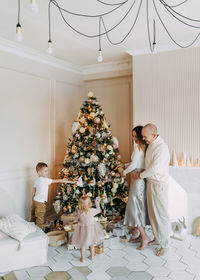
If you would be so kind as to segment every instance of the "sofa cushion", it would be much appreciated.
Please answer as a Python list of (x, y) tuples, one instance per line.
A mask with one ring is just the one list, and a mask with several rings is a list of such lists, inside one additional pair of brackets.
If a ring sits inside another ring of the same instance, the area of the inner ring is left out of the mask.
[(29, 234), (36, 231), (37, 229), (37, 228), (34, 223), (30, 223), (26, 221), (19, 216), (15, 214), (7, 216), (6, 216), (0, 219), (0, 231), (19, 241), (20, 242)]

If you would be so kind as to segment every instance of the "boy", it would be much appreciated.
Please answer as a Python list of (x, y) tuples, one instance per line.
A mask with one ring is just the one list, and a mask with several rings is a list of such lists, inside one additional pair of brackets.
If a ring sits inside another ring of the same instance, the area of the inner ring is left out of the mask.
[(31, 219), (31, 222), (36, 222), (36, 225), (40, 227), (42, 229), (44, 229), (44, 219), (46, 212), (46, 205), (48, 197), (48, 189), (50, 184), (55, 183), (69, 183), (73, 184), (76, 183), (72, 181), (68, 181), (65, 179), (61, 179), (53, 180), (48, 178), (48, 167), (47, 163), (39, 162), (36, 167), (36, 170), (38, 174), (38, 178), (35, 180), (32, 195)]

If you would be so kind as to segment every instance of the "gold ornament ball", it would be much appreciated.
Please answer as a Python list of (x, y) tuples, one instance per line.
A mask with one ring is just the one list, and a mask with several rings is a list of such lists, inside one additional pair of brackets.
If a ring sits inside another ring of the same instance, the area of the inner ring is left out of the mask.
[(93, 92), (89, 91), (91, 92), (88, 92), (88, 97), (90, 98), (94, 97), (94, 96)]
[(90, 115), (91, 118), (94, 118), (96, 114), (93, 112), (91, 112)]
[(81, 132), (79, 133), (84, 133), (85, 132), (85, 128), (83, 127), (81, 127), (79, 131)]
[(94, 121), (94, 122), (98, 124), (99, 122), (100, 124), (100, 118), (96, 117)]

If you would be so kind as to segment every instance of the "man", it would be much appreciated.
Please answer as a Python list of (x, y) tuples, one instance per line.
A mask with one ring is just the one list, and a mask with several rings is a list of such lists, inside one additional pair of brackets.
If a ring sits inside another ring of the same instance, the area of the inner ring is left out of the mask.
[(163, 140), (157, 133), (157, 127), (153, 124), (148, 124), (143, 127), (142, 132), (143, 139), (148, 145), (145, 158), (145, 171), (141, 172), (137, 172), (134, 176), (135, 179), (147, 179), (147, 185), (146, 190), (148, 211), (149, 217), (153, 232), (154, 236), (154, 240), (149, 242), (148, 245), (160, 244), (161, 248), (157, 251), (156, 256), (162, 256), (167, 252), (169, 244), (169, 219), (167, 211), (168, 203), (168, 196), (169, 174), (169, 164), (170, 158), (169, 151), (167, 146)]

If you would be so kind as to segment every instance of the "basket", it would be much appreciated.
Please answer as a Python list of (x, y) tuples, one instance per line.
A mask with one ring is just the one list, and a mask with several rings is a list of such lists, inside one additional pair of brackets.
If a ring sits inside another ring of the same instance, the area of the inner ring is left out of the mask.
[(66, 238), (66, 233), (62, 231), (54, 231), (47, 233), (47, 234), (49, 238), (49, 246), (59, 246), (65, 243), (66, 243), (67, 239)]

